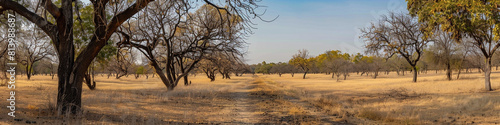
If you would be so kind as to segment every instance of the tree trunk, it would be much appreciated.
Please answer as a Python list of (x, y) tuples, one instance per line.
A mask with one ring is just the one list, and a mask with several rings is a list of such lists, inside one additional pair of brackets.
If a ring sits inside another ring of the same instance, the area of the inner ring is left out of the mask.
[(184, 85), (187, 86), (189, 85), (188, 79), (188, 75), (186, 75), (182, 78), (184, 78)]
[(461, 72), (461, 68), (458, 69), (457, 78), (455, 79), (459, 79), (460, 74)]
[(31, 69), (32, 65), (31, 63), (28, 63), (26, 66), (27, 79), (30, 80), (32, 73), (31, 71), (32, 67)]
[(447, 72), (446, 73), (448, 80), (452, 80), (452, 75), (451, 64), (447, 63), (446, 65), (448, 66), (446, 67), (447, 69), (446, 68)]
[(418, 74), (416, 66), (412, 66), (413, 78), (413, 82), (417, 82), (417, 74)]
[[(74, 63), (74, 49), (72, 43), (68, 42), (69, 43), (59, 54), (59, 61), (60, 63), (58, 67), (58, 89), (57, 104), (58, 114), (60, 115), (65, 114), (69, 112), (75, 114), (80, 111), (81, 106), (82, 86), (83, 78), (84, 74), (78, 74), (78, 70), (85, 70), (87, 69), (73, 69)], [(70, 50), (69, 53), (65, 51)], [(58, 42), (63, 42), (62, 40)], [(63, 41), (66, 42), (68, 41)]]
[(156, 61), (151, 61), (150, 65), (154, 67), (156, 73), (160, 78), (164, 84), (167, 88), (167, 90), (173, 90), (174, 88), (173, 84), (170, 83), (166, 77), (164, 73), (163, 75), (162, 69), (161, 69)]
[(306, 77), (307, 72), (308, 71), (304, 72), (303, 79), (307, 78)]
[(91, 80), (91, 78), (89, 74), (85, 74), (84, 78), (85, 80), (86, 85), (87, 85), (90, 90), (95, 90), (96, 84), (96, 82)]
[(485, 76), (485, 89), (488, 91), (492, 91), (491, 86), (490, 80), (491, 68), (491, 57), (486, 57), (485, 61), (486, 63), (484, 70)]

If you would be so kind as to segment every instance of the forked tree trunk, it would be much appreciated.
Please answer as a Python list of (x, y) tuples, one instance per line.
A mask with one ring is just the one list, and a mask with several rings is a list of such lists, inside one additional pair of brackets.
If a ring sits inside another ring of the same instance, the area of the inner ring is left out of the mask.
[(32, 74), (31, 70), (32, 70), (31, 66), (32, 68), (32, 64), (30, 63), (29, 62), (26, 66), (27, 79), (30, 80)]
[(158, 75), (164, 84), (167, 88), (168, 90), (172, 90), (174, 89), (174, 85), (169, 82), (169, 81), (163, 73), (161, 68), (159, 66), (157, 62), (155, 61), (151, 61), (151, 66), (153, 66), (157, 75)]

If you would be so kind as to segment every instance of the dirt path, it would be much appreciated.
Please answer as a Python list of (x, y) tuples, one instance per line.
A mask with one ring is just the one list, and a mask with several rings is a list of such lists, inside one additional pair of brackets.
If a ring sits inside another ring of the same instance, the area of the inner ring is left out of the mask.
[(232, 97), (236, 102), (232, 110), (235, 114), (233, 119), (232, 117), (232, 122), (230, 123), (245, 124), (254, 124), (258, 123), (261, 119), (264, 119), (258, 114), (256, 114), (255, 110), (255, 106), (252, 104), (255, 102), (255, 98), (251, 98), (250, 96), (251, 90), (256, 86), (248, 83), (245, 83), (237, 86), (239, 87), (231, 91)]
[(297, 98), (285, 95), (283, 91), (270, 84), (258, 77), (254, 77), (254, 80), (247, 83), (243, 83), (233, 90), (231, 92), (233, 99), (236, 101), (233, 110), (235, 114), (231, 123), (242, 124), (345, 124), (343, 123), (333, 121), (334, 117), (327, 115), (320, 110), (306, 102), (301, 101)]

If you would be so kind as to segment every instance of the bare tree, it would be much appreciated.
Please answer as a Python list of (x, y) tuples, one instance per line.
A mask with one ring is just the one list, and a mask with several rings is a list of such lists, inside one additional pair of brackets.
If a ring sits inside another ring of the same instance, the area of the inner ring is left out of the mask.
[(369, 27), (361, 29), (362, 34), (360, 37), (367, 41), (366, 48), (367, 48), (366, 52), (375, 54), (384, 53), (390, 57), (397, 54), (405, 58), (412, 68), (413, 72), (413, 82), (417, 82), (417, 74), (418, 74), (416, 65), (420, 58), (425, 47), (429, 41), (423, 38), (423, 34), (419, 28), (421, 24), (416, 18), (411, 16), (407, 14), (401, 14), (391, 13), (388, 15), (384, 15), (381, 20), (376, 23), (374, 23)]
[(430, 46), (430, 49), (432, 53), (432, 57), (433, 59), (436, 63), (444, 65), (446, 70), (446, 75), (448, 79), (448, 80), (452, 80), (452, 65), (454, 60), (456, 60), (456, 55), (459, 48), (457, 46), (456, 41), (452, 38), (452, 34), (442, 31), (438, 31), (435, 36), (433, 42), (432, 46)]
[[(242, 34), (241, 19), (239, 16), (230, 15), (228, 11), (221, 10), (209, 4), (204, 5), (194, 13), (189, 13), (191, 6), (182, 2), (176, 3), (152, 2), (138, 17), (134, 22), (128, 21), (120, 32), (123, 38), (118, 44), (119, 47), (133, 47), (137, 49), (148, 58), (152, 67), (154, 67), (156, 72), (168, 89), (172, 90), (183, 77), (186, 86), (188, 83), (188, 75), (190, 71), (194, 69), (197, 63), (208, 55), (220, 52), (229, 52), (235, 54), (241, 54), (239, 48), (243, 47), (244, 43), (241, 38)], [(225, 78), (229, 78), (230, 67), (218, 67), (219, 71)], [(160, 64), (164, 64), (166, 69), (162, 70)], [(180, 19), (188, 18), (184, 21)]]
[(35, 27), (36, 26), (32, 24), (28, 24), (22, 29), (29, 29), (22, 32), (24, 40), (19, 42), (21, 46), (19, 47), (22, 51), (22, 55), (20, 56), (21, 60), (21, 63), (26, 66), (25, 70), (26, 70), (27, 79), (30, 80), (34, 70), (34, 64), (39, 61), (46, 58), (47, 56), (51, 55), (52, 49), (50, 45), (49, 41), (45, 34), (39, 28)]
[(207, 78), (208, 78), (212, 81), (215, 81), (215, 77), (217, 73), (217, 68), (215, 64), (210, 60), (206, 59), (205, 59), (201, 61), (200, 61), (198, 68), (201, 69), (202, 72), (206, 74)]

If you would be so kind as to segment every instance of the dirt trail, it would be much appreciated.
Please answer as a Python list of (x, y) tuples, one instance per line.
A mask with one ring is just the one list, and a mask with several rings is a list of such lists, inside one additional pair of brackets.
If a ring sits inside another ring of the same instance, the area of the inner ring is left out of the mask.
[(251, 90), (256, 86), (248, 83), (244, 83), (240, 85), (237, 86), (239, 87), (231, 91), (232, 97), (236, 102), (232, 110), (235, 113), (234, 118), (233, 117), (231, 123), (244, 124), (254, 124), (258, 123), (263, 118), (259, 116), (261, 115), (255, 113), (255, 107), (253, 104), (254, 101), (255, 103), (255, 99), (250, 97)]
[(320, 110), (306, 102), (301, 101), (297, 98), (285, 95), (283, 91), (274, 86), (269, 84), (259, 77), (254, 77), (253, 81), (247, 83), (243, 83), (231, 91), (232, 97), (236, 101), (233, 110), (235, 114), (231, 124), (344, 124), (344, 123), (332, 121), (335, 118), (324, 113)]

